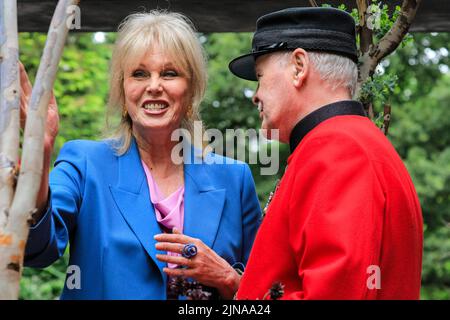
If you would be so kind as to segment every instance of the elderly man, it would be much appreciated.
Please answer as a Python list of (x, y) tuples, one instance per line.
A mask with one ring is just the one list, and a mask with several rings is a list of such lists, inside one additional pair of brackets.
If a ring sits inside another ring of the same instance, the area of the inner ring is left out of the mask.
[(259, 110), (263, 129), (279, 129), (279, 140), (290, 145), (291, 154), (287, 162), (287, 168), (275, 192), (257, 236), (237, 294), (237, 299), (263, 299), (274, 283), (281, 282), (284, 286), (284, 299), (418, 299), (420, 292), (423, 228), (421, 209), (415, 189), (405, 166), (389, 141), (365, 115), (362, 105), (352, 99), (357, 79), (357, 58), (354, 20), (345, 12), (330, 8), (291, 8), (268, 14), (258, 19), (252, 52), (233, 60), (229, 67), (236, 76), (249, 80), (258, 81), (258, 88), (253, 99)]

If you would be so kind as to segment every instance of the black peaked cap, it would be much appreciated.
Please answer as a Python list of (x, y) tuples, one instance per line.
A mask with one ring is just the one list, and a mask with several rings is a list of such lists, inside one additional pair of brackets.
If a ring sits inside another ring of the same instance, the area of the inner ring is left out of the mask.
[(357, 53), (355, 33), (355, 22), (351, 15), (342, 10), (331, 8), (303, 7), (290, 8), (270, 13), (263, 16), (257, 20), (256, 27), (252, 43), (252, 51), (235, 59), (230, 62), (229, 67), (230, 71), (237, 76), (244, 79), (256, 81), (255, 66), (255, 62), (258, 57), (265, 54), (277, 51), (288, 50), (293, 50), (297, 48), (302, 48), (308, 51), (319, 51), (331, 53), (348, 57), (356, 63), (358, 59)]

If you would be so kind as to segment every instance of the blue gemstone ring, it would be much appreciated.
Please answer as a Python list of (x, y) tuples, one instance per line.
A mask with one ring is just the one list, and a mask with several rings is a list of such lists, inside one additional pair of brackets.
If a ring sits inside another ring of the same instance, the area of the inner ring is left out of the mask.
[(190, 243), (185, 245), (184, 246), (182, 250), (182, 256), (188, 259), (193, 258), (197, 253), (197, 248), (195, 244)]

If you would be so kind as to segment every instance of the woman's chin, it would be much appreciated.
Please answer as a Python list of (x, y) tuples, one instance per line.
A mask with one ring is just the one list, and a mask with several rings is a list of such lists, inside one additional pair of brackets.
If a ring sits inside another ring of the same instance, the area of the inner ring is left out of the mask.
[(137, 128), (141, 128), (137, 130), (144, 132), (146, 134), (150, 134), (154, 135), (156, 134), (171, 135), (175, 129), (179, 128), (181, 124), (176, 124), (171, 121), (164, 121), (167, 119), (161, 119), (159, 120), (155, 119), (151, 119), (153, 120), (141, 122), (139, 125), (133, 123), (133, 127)]

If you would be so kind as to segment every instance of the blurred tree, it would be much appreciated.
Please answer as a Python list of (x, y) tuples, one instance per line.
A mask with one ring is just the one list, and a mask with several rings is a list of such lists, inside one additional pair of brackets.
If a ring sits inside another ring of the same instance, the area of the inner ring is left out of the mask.
[(392, 128), (389, 137), (404, 160), (416, 187), (422, 207), (425, 225), (424, 242), (422, 299), (450, 299), (450, 111), (448, 107), (450, 100), (450, 74), (449, 70), (450, 60), (448, 46), (450, 39), (450, 34), (446, 33), (438, 34), (413, 34), (414, 41), (407, 44), (384, 62), (379, 72), (398, 76), (398, 85), (395, 89), (390, 99), (394, 107), (392, 115)]

